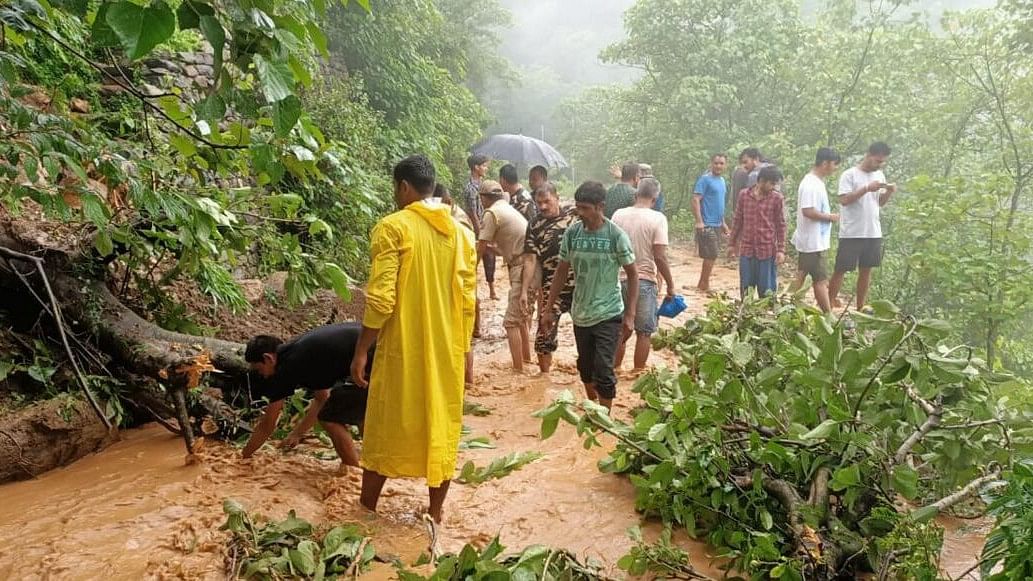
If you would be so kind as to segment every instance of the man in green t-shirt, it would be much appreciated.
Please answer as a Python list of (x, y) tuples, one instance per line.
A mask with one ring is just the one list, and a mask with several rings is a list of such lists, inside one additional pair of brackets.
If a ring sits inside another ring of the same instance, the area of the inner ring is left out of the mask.
[[(571, 312), (578, 355), (577, 367), (588, 397), (609, 409), (616, 394), (616, 378), (614, 370), (614, 359), (617, 346), (633, 333), (638, 295), (638, 277), (635, 265), (635, 255), (627, 234), (605, 217), (607, 193), (604, 185), (596, 181), (586, 181), (575, 191), (575, 205), (582, 222), (570, 225), (562, 238), (559, 255), (560, 261), (553, 280), (565, 280), (569, 270), (573, 270), (575, 281)], [(559, 297), (562, 285), (551, 285), (541, 324), (548, 332), (556, 322), (553, 307)], [(618, 272), (623, 268), (627, 276), (627, 292), (622, 301)]]
[(640, 175), (640, 164), (630, 162), (623, 165), (621, 169), (621, 182), (613, 185), (606, 191), (605, 200), (605, 207), (604, 214), (605, 218), (610, 219), (616, 211), (623, 208), (633, 206), (635, 198), (635, 192), (638, 186)]

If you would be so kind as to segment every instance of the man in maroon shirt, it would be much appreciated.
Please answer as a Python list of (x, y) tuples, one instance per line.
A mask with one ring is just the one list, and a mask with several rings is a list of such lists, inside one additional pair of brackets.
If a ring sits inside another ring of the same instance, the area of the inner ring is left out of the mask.
[(736, 204), (729, 243), (729, 256), (733, 258), (738, 251), (740, 268), (740, 287), (743, 298), (752, 287), (757, 289), (760, 297), (777, 290), (777, 266), (785, 261), (786, 222), (784, 212), (784, 197), (777, 189), (784, 176), (774, 165), (760, 169), (757, 184), (743, 192)]

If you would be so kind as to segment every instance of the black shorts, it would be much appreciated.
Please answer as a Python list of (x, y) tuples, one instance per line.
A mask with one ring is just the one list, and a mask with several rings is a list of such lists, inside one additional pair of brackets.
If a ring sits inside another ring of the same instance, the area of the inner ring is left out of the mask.
[(349, 382), (336, 383), (331, 390), (330, 396), (321, 409), (318, 415), (319, 422), (330, 422), (345, 425), (359, 426), (363, 423), (367, 405), (368, 391)]
[(798, 271), (812, 277), (812, 283), (816, 283), (824, 281), (828, 279), (827, 263), (825, 250), (818, 252), (800, 252), (798, 258)]
[(720, 251), (721, 231), (721, 227), (711, 227), (707, 226), (702, 229), (697, 229), (695, 236), (699, 257), (704, 259), (711, 260), (718, 258)]
[(622, 329), (622, 315), (618, 317), (585, 327), (574, 325), (575, 340), (578, 354), (577, 366), (582, 383), (593, 384), (600, 398), (610, 400), (614, 399), (616, 392), (615, 357)]
[(847, 272), (855, 270), (859, 266), (863, 268), (881, 267), (882, 249), (882, 238), (840, 238), (835, 263), (835, 272)]

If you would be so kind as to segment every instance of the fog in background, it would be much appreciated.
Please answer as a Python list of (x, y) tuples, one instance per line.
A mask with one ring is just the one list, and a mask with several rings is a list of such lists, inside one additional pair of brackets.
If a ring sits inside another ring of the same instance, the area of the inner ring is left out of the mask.
[[(586, 88), (594, 85), (635, 82), (642, 73), (638, 70), (600, 62), (598, 55), (603, 48), (624, 38), (623, 14), (636, 0), (499, 0), (512, 13), (513, 27), (502, 32), (500, 53), (511, 61), (515, 75), (509, 82), (498, 81), (480, 96), (496, 120), (484, 133), (522, 133), (554, 142), (556, 134), (556, 108), (564, 99), (578, 95)], [(920, 0), (898, 9), (902, 18), (918, 12), (937, 22), (944, 11), (991, 7), (996, 0)], [(803, 13), (811, 13), (822, 4), (823, 0), (802, 0)]]

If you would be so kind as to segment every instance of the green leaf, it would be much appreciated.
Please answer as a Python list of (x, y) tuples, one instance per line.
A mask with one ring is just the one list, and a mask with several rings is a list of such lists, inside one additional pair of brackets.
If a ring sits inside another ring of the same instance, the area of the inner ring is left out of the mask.
[(327, 262), (323, 264), (322, 273), (324, 277), (328, 280), (335, 292), (343, 301), (348, 302), (351, 300), (351, 280), (341, 267), (333, 263)]
[(94, 246), (98, 253), (103, 257), (110, 256), (114, 251), (114, 247), (112, 239), (106, 230), (100, 230), (94, 238)]
[(547, 439), (553, 435), (557, 429), (560, 418), (560, 416), (558, 415), (543, 417), (541, 428), (541, 439), (543, 440)]
[(216, 80), (222, 68), (223, 56), (223, 52), (226, 38), (225, 31), (222, 25), (214, 15), (202, 15), (199, 20), (199, 25), (203, 35), (213, 47), (213, 68)]
[(94, 224), (98, 226), (103, 226), (109, 221), (109, 214), (108, 207), (100, 197), (92, 193), (81, 195), (82, 210), (85, 217)]
[(291, 562), (295, 569), (302, 574), (307, 576), (311, 576), (315, 573), (316, 565), (316, 555), (319, 551), (318, 545), (312, 540), (305, 539), (300, 541), (296, 549), (291, 549), (289, 553)]
[(195, 29), (200, 27), (199, 21), (202, 16), (214, 16), (214, 9), (208, 4), (194, 0), (184, 0), (180, 5), (176, 12), (178, 23), (180, 30)]
[(288, 136), (300, 118), (302, 110), (302, 105), (300, 99), (293, 95), (289, 96), (273, 104), (273, 115), (272, 115), (275, 133), (279, 137), (284, 137)]
[(918, 495), (918, 487), (919, 477), (917, 472), (908, 466), (904, 465), (898, 465), (893, 470), (892, 474), (894, 489), (908, 500), (914, 500)]
[(329, 242), (333, 239), (333, 231), (329, 224), (322, 219), (309, 216), (309, 227), (308, 231), (311, 236), (324, 235)]
[(197, 152), (197, 148), (194, 140), (178, 133), (174, 133), (168, 137), (170, 143), (182, 157), (193, 157)]
[(760, 520), (762, 527), (766, 530), (770, 530), (773, 526), (773, 518), (771, 514), (765, 509), (761, 509), (759, 515)]
[(858, 464), (853, 464), (847, 467), (838, 469), (833, 473), (832, 479), (829, 485), (830, 489), (836, 491), (840, 491), (852, 487), (860, 485), (861, 481), (860, 468)]
[(913, 520), (917, 523), (921, 524), (929, 521), (936, 517), (939, 512), (935, 505), (929, 505), (915, 510), (910, 513)]
[(169, 6), (162, 0), (155, 0), (146, 7), (127, 1), (116, 2), (107, 9), (105, 20), (118, 37), (128, 56), (132, 60), (138, 59), (149, 53), (153, 48), (170, 38), (175, 31), (176, 25), (175, 16)]
[(811, 441), (824, 439), (828, 437), (838, 422), (830, 419), (822, 422), (817, 426), (799, 437), (804, 441)]
[(274, 103), (294, 94), (295, 79), (288, 63), (280, 60), (270, 61), (261, 55), (256, 53), (254, 60), (258, 76), (262, 84), (262, 91), (268, 102)]
[(12, 361), (4, 360), (0, 360), (0, 381), (4, 381), (14, 369), (15, 365)]

